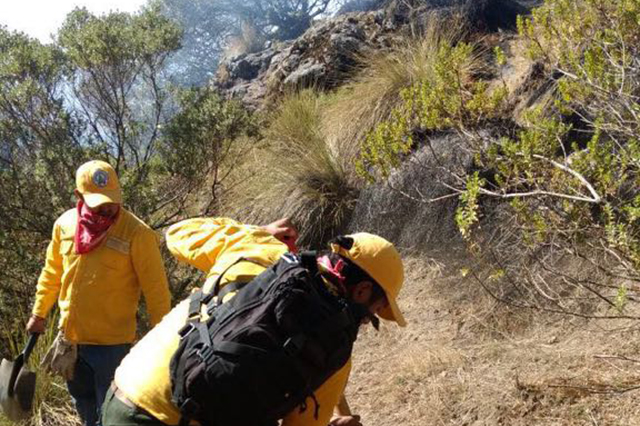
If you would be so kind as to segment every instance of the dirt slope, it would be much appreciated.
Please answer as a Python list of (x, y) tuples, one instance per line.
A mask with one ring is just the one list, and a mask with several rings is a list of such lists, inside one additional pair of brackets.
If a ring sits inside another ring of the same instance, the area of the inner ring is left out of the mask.
[(370, 326), (363, 332), (357, 344), (353, 371), (347, 393), (353, 411), (361, 414), (365, 426), (494, 425), (640, 425), (640, 329), (638, 321), (588, 321), (583, 319), (555, 317), (542, 313), (516, 312), (496, 303), (458, 272), (461, 264), (449, 265), (426, 258), (414, 258), (407, 262), (407, 279), (400, 299), (410, 325), (405, 329), (385, 325), (378, 334)]

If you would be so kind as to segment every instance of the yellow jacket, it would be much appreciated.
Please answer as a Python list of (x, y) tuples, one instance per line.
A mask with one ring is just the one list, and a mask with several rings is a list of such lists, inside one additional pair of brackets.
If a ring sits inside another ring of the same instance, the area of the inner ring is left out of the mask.
[[(286, 246), (260, 228), (241, 224), (229, 219), (192, 219), (176, 224), (167, 231), (167, 243), (170, 250), (177, 258), (208, 273), (203, 289), (210, 292), (217, 277), (241, 257), (250, 258), (262, 264), (274, 264), (287, 250)], [(131, 401), (167, 425), (178, 425), (181, 415), (171, 400), (171, 388), (169, 368), (170, 359), (180, 343), (177, 332), (185, 324), (188, 310), (188, 299), (173, 309), (161, 322), (133, 347), (116, 372), (115, 382)], [(283, 426), (327, 426), (347, 382), (351, 366), (350, 361), (315, 392), (320, 408), (318, 419), (314, 419), (314, 409), (308, 409), (301, 413), (298, 408), (284, 418)], [(239, 262), (228, 270), (222, 278), (221, 285), (235, 281), (248, 281), (266, 268), (251, 262)], [(315, 407), (314, 402), (308, 400), (308, 407)], [(247, 401), (247, 409), (251, 408), (251, 401)], [(225, 297), (233, 297), (231, 293)]]
[(64, 213), (54, 224), (52, 238), (47, 250), (46, 261), (38, 282), (33, 314), (45, 318), (57, 300), (60, 311), (60, 327), (64, 332), (66, 338), (76, 343), (106, 345), (128, 343), (134, 341), (136, 329), (136, 314), (141, 291), (144, 295), (151, 325), (155, 325), (170, 310), (170, 294), (156, 234), (136, 216), (122, 208), (116, 221), (108, 231), (104, 241), (91, 252), (81, 255), (74, 254), (74, 238), (77, 221), (77, 210), (72, 209)]

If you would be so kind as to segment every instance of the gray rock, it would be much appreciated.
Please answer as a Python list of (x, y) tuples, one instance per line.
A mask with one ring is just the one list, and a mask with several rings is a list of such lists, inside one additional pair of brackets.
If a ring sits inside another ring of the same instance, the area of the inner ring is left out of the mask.
[(314, 86), (319, 82), (326, 73), (326, 68), (324, 64), (309, 62), (302, 65), (284, 79), (284, 86), (288, 88), (295, 88), (299, 89)]
[[(214, 84), (228, 97), (239, 97), (246, 105), (256, 105), (256, 100), (252, 97), (262, 93), (266, 98), (278, 96), (291, 87), (303, 88), (312, 85), (318, 88), (331, 88), (340, 84), (350, 77), (354, 69), (356, 55), (369, 49), (379, 49), (389, 45), (391, 40), (396, 34), (384, 31), (381, 20), (376, 18), (375, 12), (352, 14), (317, 22), (301, 37), (293, 41), (285, 43), (274, 43), (270, 46), (268, 54), (258, 53), (225, 60), (221, 66), (226, 72), (219, 72)], [(234, 89), (234, 85), (240, 85), (243, 89)], [(245, 82), (250, 82), (249, 86), (245, 88)]]
[(233, 58), (227, 62), (227, 68), (230, 74), (233, 79), (251, 80), (256, 78), (261, 71), (265, 71), (268, 67), (272, 59), (276, 53), (273, 49), (266, 49), (264, 51), (252, 54), (243, 54)]

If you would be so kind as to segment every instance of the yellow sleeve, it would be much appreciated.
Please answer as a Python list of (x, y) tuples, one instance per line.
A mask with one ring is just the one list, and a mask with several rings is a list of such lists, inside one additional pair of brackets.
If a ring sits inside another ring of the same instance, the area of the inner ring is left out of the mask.
[(37, 285), (35, 300), (32, 313), (42, 318), (46, 318), (51, 309), (57, 300), (61, 285), (61, 280), (63, 272), (62, 257), (60, 253), (60, 226), (57, 221), (53, 226), (52, 238), (47, 248), (45, 264), (41, 272)]
[(167, 247), (176, 258), (193, 266), (204, 272), (209, 272), (226, 246), (224, 237), (237, 233), (243, 225), (231, 219), (223, 218), (196, 218), (182, 221), (173, 225), (167, 230), (166, 237)]
[(140, 227), (133, 239), (131, 247), (131, 257), (134, 268), (145, 299), (147, 310), (149, 314), (151, 326), (155, 326), (170, 310), (170, 294), (163, 261), (161, 255), (157, 238), (155, 232), (148, 228), (144, 227)]
[(351, 360), (349, 360), (341, 369), (332, 376), (319, 388), (314, 393), (319, 406), (319, 414), (317, 420), (314, 415), (315, 409), (315, 403), (312, 398), (307, 398), (306, 403), (307, 409), (301, 413), (299, 408), (297, 408), (287, 415), (283, 420), (282, 426), (327, 426), (331, 419), (335, 407), (338, 403), (345, 389), (351, 369)]

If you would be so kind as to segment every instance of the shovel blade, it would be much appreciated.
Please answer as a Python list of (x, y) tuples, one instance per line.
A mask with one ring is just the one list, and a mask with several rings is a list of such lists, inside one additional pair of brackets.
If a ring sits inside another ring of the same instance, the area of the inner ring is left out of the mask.
[(9, 383), (11, 379), (11, 375), (13, 370), (13, 362), (3, 359), (0, 363), (0, 398), (4, 398), (4, 397), (9, 395)]
[[(24, 401), (22, 404), (17, 396), (24, 391), (15, 392), (10, 387), (10, 383), (12, 375), (16, 367), (14, 362), (3, 359), (0, 364), (0, 407), (7, 418), (12, 421), (16, 422), (24, 419), (29, 416), (30, 408), (26, 411), (23, 407)], [(35, 374), (27, 371), (27, 376), (33, 375), (33, 388), (35, 391)], [(28, 392), (29, 385), (27, 384), (32, 380), (29, 376), (26, 380), (27, 386), (23, 385)], [(16, 381), (16, 385), (22, 374), (22, 369)], [(30, 402), (33, 396), (31, 395)]]
[(14, 394), (18, 401), (23, 411), (28, 414), (31, 410), (36, 387), (36, 374), (23, 367), (19, 374), (14, 387)]

